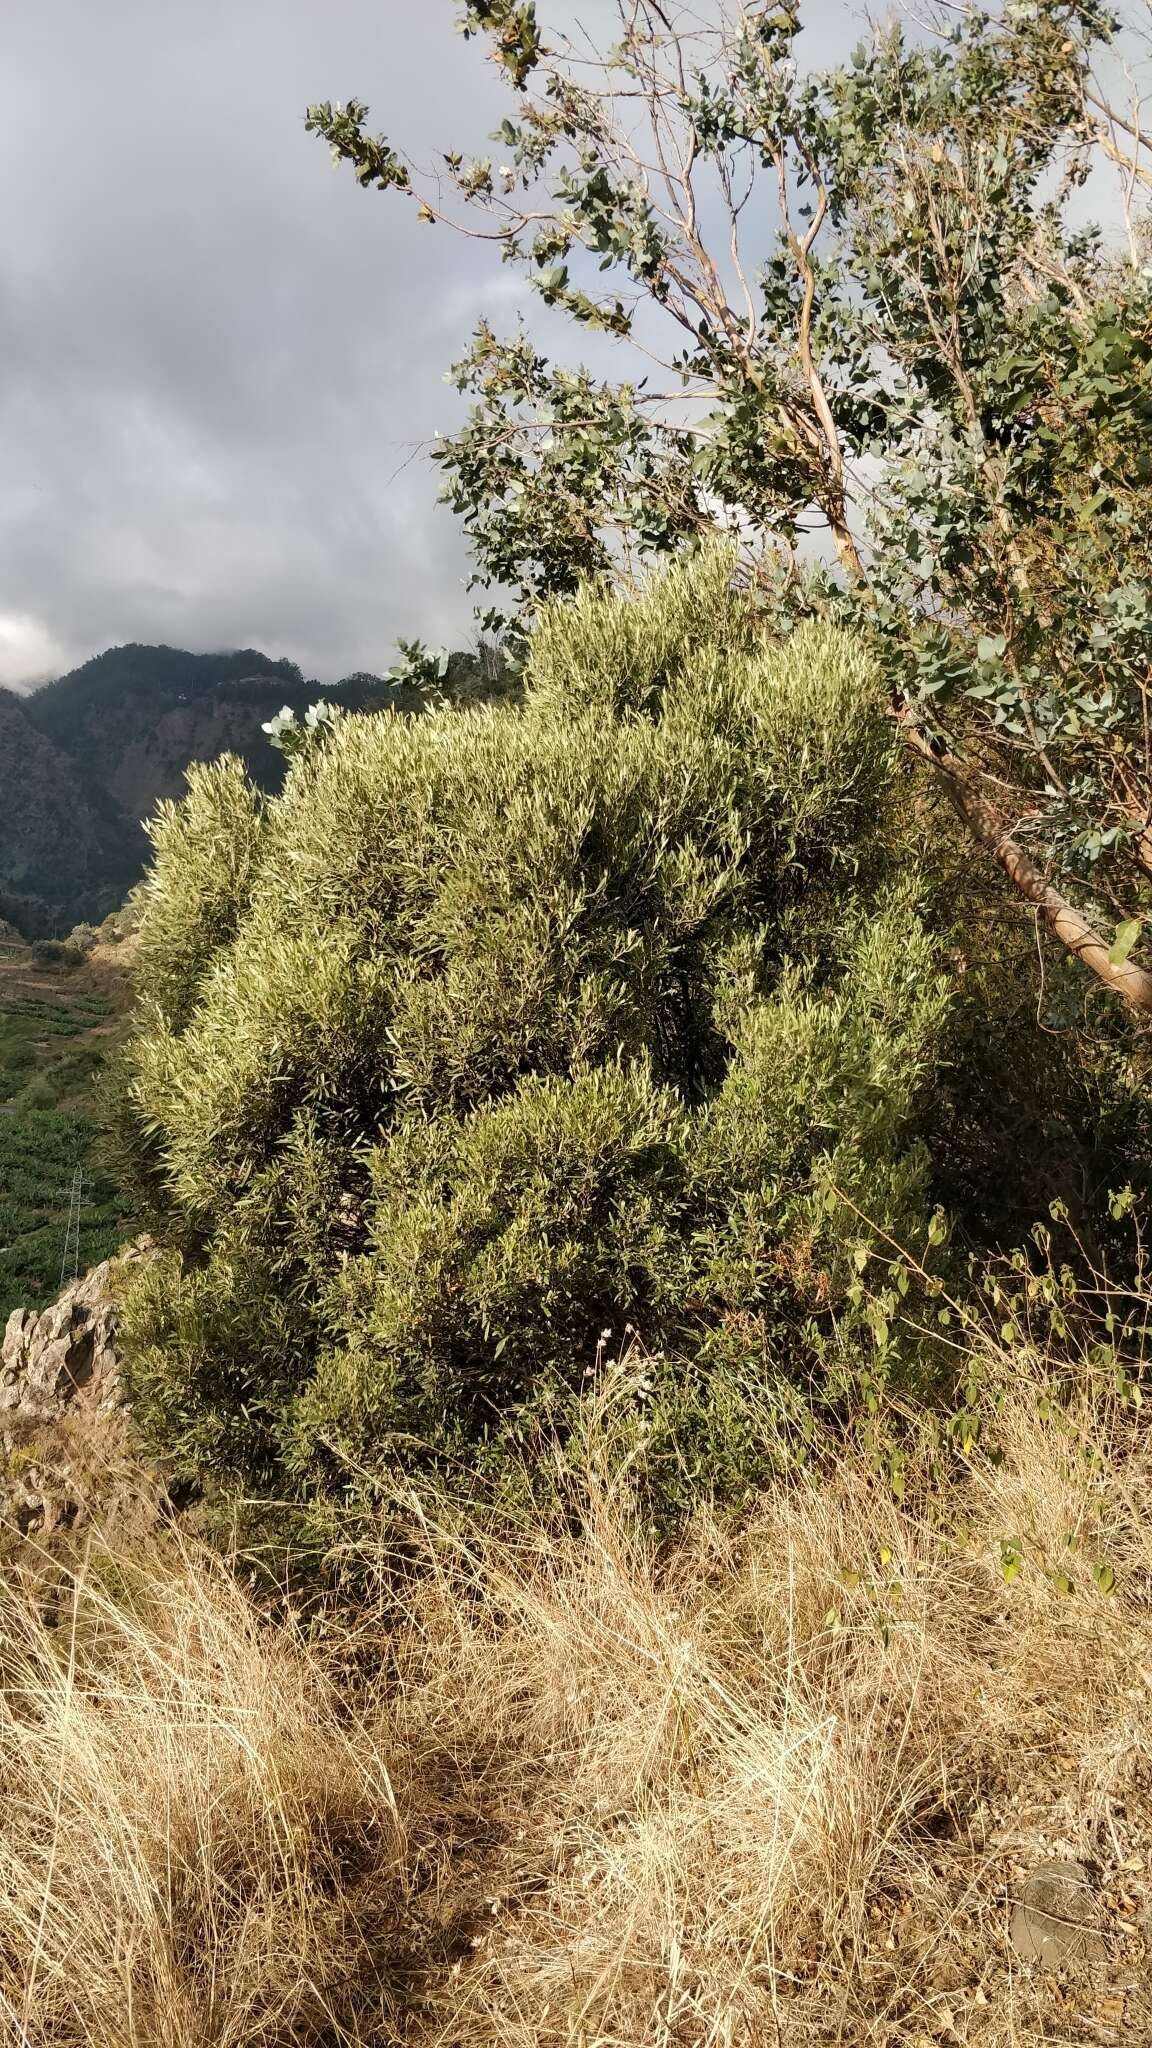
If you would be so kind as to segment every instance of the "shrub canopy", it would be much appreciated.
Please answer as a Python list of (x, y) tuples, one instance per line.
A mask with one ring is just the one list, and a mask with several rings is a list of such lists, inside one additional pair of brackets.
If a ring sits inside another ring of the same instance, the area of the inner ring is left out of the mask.
[(893, 855), (892, 754), (868, 660), (843, 632), (814, 622), (775, 645), (760, 631), (752, 599), (733, 591), (728, 554), (681, 560), (638, 598), (593, 587), (545, 612), (531, 645), (522, 701), (344, 720), (294, 761), (282, 795), (264, 800), (233, 761), (190, 771), (187, 799), (161, 814), (141, 903), (139, 1023), (128, 1052), (128, 1118), (136, 1161), (166, 1209), (174, 1250), (138, 1287), (128, 1313), (138, 1414), (180, 1467), (316, 1480), (374, 1472), (398, 1443), (442, 1457), (495, 1457), (580, 1389), (604, 1332), (633, 1332), (653, 1355), (644, 1398), (676, 1404), (682, 1458), (697, 1423), (723, 1473), (715, 1433), (744, 1399), (779, 1404), (812, 1375), (833, 1391), (862, 1355), (880, 1373), (896, 1358), (888, 1325), (858, 1285), (867, 1250), (927, 1239), (933, 1206), (921, 1128), (946, 1059), (950, 986), (916, 893)]

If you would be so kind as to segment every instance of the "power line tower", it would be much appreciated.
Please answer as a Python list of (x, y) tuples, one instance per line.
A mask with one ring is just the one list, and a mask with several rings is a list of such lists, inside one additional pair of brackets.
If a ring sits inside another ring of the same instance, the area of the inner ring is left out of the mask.
[(68, 1193), (69, 1206), (62, 1255), (59, 1286), (62, 1291), (68, 1281), (78, 1278), (80, 1257), (80, 1227), (86, 1192), (90, 1191), (91, 1182), (81, 1167), (76, 1166)]

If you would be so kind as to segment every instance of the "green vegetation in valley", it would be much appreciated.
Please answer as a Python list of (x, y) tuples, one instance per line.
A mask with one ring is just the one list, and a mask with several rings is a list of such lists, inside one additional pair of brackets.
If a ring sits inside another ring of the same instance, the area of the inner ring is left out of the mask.
[(31, 955), (0, 958), (0, 1326), (14, 1308), (40, 1305), (53, 1298), (58, 1288), (73, 1176), (79, 1166), (87, 1177), (80, 1223), (79, 1270), (83, 1270), (114, 1252), (121, 1236), (122, 1211), (112, 1182), (99, 1164), (100, 1146), (94, 1100), (116, 1004), (102, 986), (95, 985), (82, 969), (42, 968)]

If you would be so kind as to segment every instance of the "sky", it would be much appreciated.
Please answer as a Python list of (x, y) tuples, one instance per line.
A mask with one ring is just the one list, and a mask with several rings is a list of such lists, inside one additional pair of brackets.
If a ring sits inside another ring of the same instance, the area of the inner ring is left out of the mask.
[[(481, 47), (454, 34), (458, 0), (2, 0), (0, 162), (0, 683), (23, 689), (121, 641), (162, 641), (199, 650), (247, 646), (290, 657), (325, 684), (358, 668), (387, 669), (399, 636), (463, 645), (471, 635), (467, 552), (453, 516), (440, 504), (427, 442), (462, 418), (464, 402), (443, 379), (482, 314), (504, 330), (540, 302), (487, 250), (420, 223), (398, 196), (363, 192), (302, 124), (309, 101), (365, 99), (377, 126), (425, 160), (454, 145), (479, 152), (513, 101)], [(549, 0), (542, 18), (564, 29), (615, 20), (613, 0)], [(845, 9), (845, 0), (811, 0), (816, 22)]]
[[(398, 636), (462, 645), (471, 635), (466, 551), (454, 518), (439, 502), (428, 442), (460, 420), (464, 402), (443, 379), (481, 315), (504, 330), (540, 304), (490, 250), (417, 223), (414, 208), (392, 194), (364, 193), (302, 124), (309, 101), (367, 99), (376, 126), (427, 162), (441, 149), (479, 150), (513, 101), (479, 45), (454, 34), (457, 0), (0, 0), (0, 635), (0, 684), (26, 688), (120, 641), (162, 641), (199, 650), (247, 646), (290, 657), (322, 682), (391, 665)], [(856, 0), (807, 0), (805, 41), (812, 60), (834, 60), (859, 34)], [(594, 33), (615, 15), (611, 0), (547, 0), (545, 21)]]
[(391, 663), (398, 634), (452, 641), (468, 634), (467, 556), (451, 515), (436, 503), (437, 475), (420, 444), (459, 418), (461, 401), (442, 379), (479, 315), (513, 320), (519, 286), (490, 254), (426, 228), (392, 195), (364, 194), (302, 125), (309, 100), (365, 98), (376, 123), (427, 152), (467, 139), (478, 149), (507, 104), (494, 70), (453, 32), (456, 0), (3, 0), (0, 35), (5, 111), (0, 127), (0, 683), (26, 687), (122, 640), (163, 641), (196, 649), (248, 646), (291, 657), (322, 681)]

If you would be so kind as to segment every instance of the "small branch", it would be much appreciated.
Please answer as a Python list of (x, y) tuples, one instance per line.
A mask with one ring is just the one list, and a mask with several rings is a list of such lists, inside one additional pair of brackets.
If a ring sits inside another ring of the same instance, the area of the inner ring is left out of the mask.
[(819, 196), (807, 233), (802, 240), (793, 229), (783, 156), (776, 157), (781, 214), (802, 287), (797, 336), (800, 357), (820, 431), (828, 478), (824, 510), (842, 567), (856, 583), (864, 580), (864, 566), (847, 518), (844, 464), (840, 436), (815, 359), (812, 344), (812, 324), (817, 283), (810, 254), (828, 213), (828, 194), (810, 161), (804, 164)]

